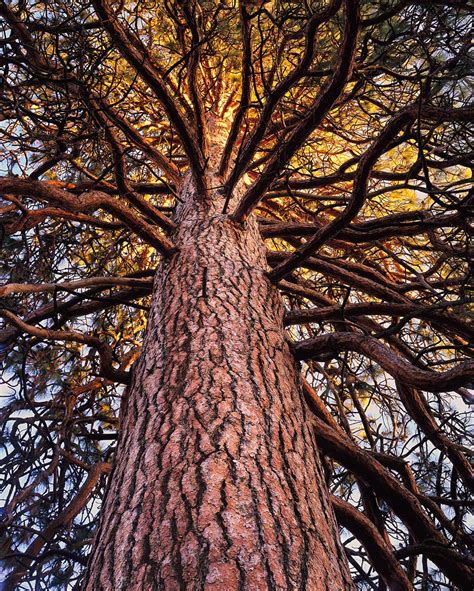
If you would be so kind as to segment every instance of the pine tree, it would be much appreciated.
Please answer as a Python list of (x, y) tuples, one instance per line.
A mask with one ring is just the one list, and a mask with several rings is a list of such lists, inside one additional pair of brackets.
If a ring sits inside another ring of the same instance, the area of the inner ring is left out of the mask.
[(109, 0), (0, 1), (2, 138), (0, 209), (3, 260), (0, 293), (2, 385), (2, 478), (4, 504), (0, 524), (5, 589), (164, 590), (232, 590), (473, 589), (468, 513), (473, 482), (467, 428), (474, 379), (472, 311), (472, 139), (469, 134), (469, 48), (472, 23), (464, 0), (324, 1)]

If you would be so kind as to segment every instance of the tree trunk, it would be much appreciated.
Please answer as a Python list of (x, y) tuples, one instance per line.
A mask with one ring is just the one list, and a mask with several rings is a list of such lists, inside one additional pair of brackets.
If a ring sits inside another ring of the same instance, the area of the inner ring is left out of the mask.
[(278, 292), (266, 278), (265, 247), (252, 217), (242, 228), (220, 213), (223, 203), (205, 204), (187, 185), (176, 217), (180, 227), (175, 238), (179, 251), (158, 271), (146, 337), (122, 411), (121, 432), (113, 471), (84, 587), (88, 590), (279, 590), (338, 591), (353, 589), (310, 425), (303, 407), (298, 369), (286, 343), (282, 320), (283, 308)]

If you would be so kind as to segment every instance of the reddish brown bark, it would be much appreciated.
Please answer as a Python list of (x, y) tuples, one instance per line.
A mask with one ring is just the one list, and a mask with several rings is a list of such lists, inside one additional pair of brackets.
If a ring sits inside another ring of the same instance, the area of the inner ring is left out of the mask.
[(123, 408), (121, 433), (115, 464), (84, 589), (91, 590), (185, 589), (228, 590), (304, 589), (333, 591), (353, 589), (311, 430), (302, 402), (298, 370), (285, 340), (282, 303), (276, 289), (268, 282), (264, 245), (252, 217), (243, 227), (221, 214), (222, 202), (207, 206), (185, 188), (178, 216), (179, 226), (175, 239), (179, 250), (158, 272), (145, 343)]

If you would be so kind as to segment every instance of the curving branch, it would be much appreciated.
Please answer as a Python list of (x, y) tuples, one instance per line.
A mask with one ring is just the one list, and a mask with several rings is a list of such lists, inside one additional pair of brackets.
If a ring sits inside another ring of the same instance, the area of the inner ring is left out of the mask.
[(173, 96), (166, 87), (162, 80), (162, 72), (147, 54), (140, 42), (124, 29), (117, 19), (110, 5), (108, 0), (93, 0), (93, 4), (102, 23), (121, 54), (147, 84), (157, 97), (166, 112), (180, 139), (190, 164), (194, 180), (199, 191), (205, 191), (202, 173), (205, 166), (204, 157), (192, 130), (183, 115), (178, 109)]
[(333, 356), (344, 351), (353, 351), (365, 356), (377, 363), (386, 371), (400, 382), (426, 391), (437, 392), (452, 390), (470, 384), (474, 379), (474, 361), (469, 360), (457, 363), (455, 367), (444, 372), (433, 372), (417, 368), (393, 352), (376, 338), (357, 333), (343, 332), (336, 332), (323, 335), (293, 344), (293, 349), (296, 359), (303, 361), (323, 357)]
[(374, 568), (380, 575), (388, 587), (392, 591), (411, 591), (413, 587), (395, 555), (393, 549), (388, 544), (372, 522), (362, 513), (346, 502), (332, 494), (331, 501), (339, 524), (348, 529), (353, 535), (357, 537), (366, 549), (370, 560)]
[[(337, 13), (341, 6), (341, 0), (332, 0), (330, 4), (319, 13), (314, 14), (309, 20), (305, 28), (305, 49), (300, 61), (293, 71), (284, 78), (270, 93), (261, 114), (250, 135), (243, 146), (238, 158), (233, 167), (225, 186), (225, 192), (227, 200), (239, 179), (246, 169), (260, 144), (276, 107), (282, 98), (301, 78), (307, 74), (315, 53), (315, 40), (319, 27)], [(242, 118), (243, 113), (238, 112), (233, 128), (229, 136), (229, 143), (224, 153), (227, 159), (231, 154), (227, 154), (235, 139), (237, 132), (235, 128)], [(244, 30), (244, 52), (249, 61), (243, 65), (244, 73), (250, 66), (250, 42), (249, 31)], [(243, 16), (247, 19), (244, 3), (242, 3)], [(250, 74), (249, 71), (243, 78), (243, 83)], [(345, 56), (343, 43), (341, 54)], [(341, 63), (341, 70), (347, 65)], [(351, 29), (350, 33), (346, 31), (347, 35), (355, 31)], [(242, 94), (243, 98), (248, 98), (246, 94)], [(226, 168), (221, 168), (222, 174)], [(342, 71), (340, 76), (345, 76)], [(327, 94), (328, 100), (331, 94)], [(245, 106), (245, 102), (240, 104)]]
[[(127, 176), (127, 169), (125, 157), (125, 152), (117, 136), (111, 128), (107, 120), (97, 107), (94, 112), (94, 116), (98, 123), (104, 130), (107, 139), (112, 150), (116, 183), (121, 197), (130, 203), (151, 221), (155, 223), (166, 231), (174, 231), (177, 227), (170, 219), (151, 204), (141, 195), (133, 190)], [(94, 105), (96, 103), (92, 100), (90, 104)], [(171, 177), (177, 181), (177, 177)]]
[(340, 432), (334, 430), (322, 420), (315, 417), (314, 422), (315, 433), (318, 444), (324, 453), (338, 462), (355, 474), (387, 502), (395, 513), (405, 524), (416, 541), (421, 543), (428, 541), (437, 549), (434, 553), (429, 546), (425, 548), (426, 555), (464, 591), (470, 591), (474, 582), (474, 574), (470, 566), (464, 563), (462, 556), (452, 551), (447, 540), (439, 531), (435, 524), (428, 518), (416, 496), (402, 485), (396, 478), (377, 461)]
[(371, 146), (360, 159), (356, 173), (350, 201), (347, 207), (338, 217), (315, 233), (313, 237), (309, 240), (285, 261), (274, 268), (269, 275), (272, 281), (278, 281), (298, 267), (309, 257), (331, 238), (335, 238), (357, 215), (365, 203), (370, 174), (379, 157), (391, 146), (398, 133), (408, 125), (413, 122), (415, 118), (411, 108), (404, 110), (391, 119)]
[(150, 287), (150, 280), (130, 277), (90, 277), (82, 280), (54, 283), (33, 284), (15, 283), (0, 285), (0, 298), (5, 297), (13, 293), (42, 293), (47, 292), (52, 293), (60, 291), (70, 291), (87, 287), (104, 286), (122, 286), (143, 288), (144, 287)]
[[(422, 210), (389, 215), (375, 219), (348, 225), (337, 234), (339, 239), (354, 244), (370, 243), (376, 240), (386, 239), (396, 237), (414, 236), (428, 232), (433, 229), (440, 228), (462, 227), (466, 220), (466, 216), (459, 212), (436, 215)], [(322, 229), (325, 225), (324, 220), (316, 219), (311, 223), (291, 222), (270, 222), (261, 220), (260, 231), (263, 237), (267, 238), (280, 237), (289, 237), (313, 235), (316, 228)], [(334, 239), (334, 235), (325, 241), (328, 242)]]
[(113, 381), (125, 384), (129, 384), (130, 378), (129, 373), (113, 367), (113, 352), (108, 344), (95, 337), (74, 331), (62, 331), (45, 329), (34, 326), (25, 322), (12, 312), (8, 310), (0, 308), (0, 316), (24, 332), (40, 339), (56, 341), (75, 342), (87, 345), (97, 350), (100, 357), (100, 372), (102, 376)]
[(411, 388), (402, 383), (398, 383), (397, 388), (400, 398), (406, 409), (413, 419), (420, 427), (432, 443), (439, 449), (446, 452), (453, 465), (457, 470), (467, 487), (474, 492), (474, 472), (469, 462), (465, 456), (447, 436), (443, 432), (439, 427), (431, 414), (428, 404), (422, 393), (413, 388)]
[[(417, 114), (416, 107), (411, 104), (391, 119), (371, 146), (360, 159), (356, 172), (350, 201), (345, 210), (332, 221), (318, 230), (307, 242), (271, 271), (269, 275), (272, 281), (278, 281), (300, 266), (307, 258), (311, 256), (323, 245), (329, 240), (338, 236), (358, 214), (365, 203), (370, 175), (377, 161), (386, 150), (393, 146), (393, 142), (399, 132), (415, 121)], [(469, 108), (446, 110), (427, 106), (422, 109), (422, 116), (441, 121), (464, 121), (474, 114), (473, 110)]]
[(170, 181), (178, 185), (181, 181), (181, 174), (177, 166), (173, 164), (170, 160), (165, 158), (162, 153), (158, 150), (132, 125), (123, 117), (118, 114), (116, 110), (112, 108), (104, 98), (100, 97), (95, 97), (90, 99), (91, 103), (96, 106), (97, 111), (104, 113), (108, 120), (122, 132), (128, 140), (145, 154), (161, 168)]
[[(398, 286), (388, 281), (385, 277), (378, 275), (374, 277), (373, 270), (369, 269), (370, 274), (364, 272), (364, 268), (347, 260), (342, 263), (339, 261), (334, 261), (320, 256), (316, 257), (307, 258), (304, 263), (304, 267), (321, 273), (353, 287), (359, 289), (368, 294), (391, 302), (402, 303), (409, 303), (409, 299), (398, 292)], [(272, 251), (268, 253), (267, 257), (270, 264), (286, 260), (286, 255), (282, 252)]]
[(463, 301), (459, 302), (446, 302), (442, 304), (424, 305), (413, 303), (372, 302), (349, 304), (342, 306), (337, 304), (308, 309), (294, 310), (285, 314), (285, 325), (289, 326), (296, 325), (302, 325), (314, 322), (321, 323), (331, 321), (341, 321), (358, 318), (362, 316), (389, 316), (395, 318), (403, 317), (385, 331), (380, 328), (379, 333), (385, 336), (394, 331), (394, 328), (398, 329), (413, 318), (419, 318), (436, 325), (437, 328), (442, 327), (444, 333), (461, 336), (469, 341), (474, 341), (474, 328), (457, 316), (451, 313), (443, 313), (443, 309), (451, 309), (457, 306), (463, 306), (468, 302)]
[[(144, 283), (143, 287), (119, 290), (110, 295), (100, 295), (104, 288), (108, 290), (108, 286), (93, 288), (64, 300), (53, 302), (40, 307), (25, 317), (25, 322), (33, 325), (45, 320), (53, 318), (57, 320), (55, 326), (62, 325), (69, 320), (109, 309), (119, 304), (131, 306), (141, 309), (148, 309), (132, 302), (149, 295), (152, 289), (152, 279), (148, 284)], [(14, 341), (23, 331), (17, 327), (12, 326), (0, 331), (0, 344), (5, 345)]]
[(58, 188), (52, 183), (45, 181), (35, 181), (27, 179), (0, 177), (0, 193), (10, 194), (29, 197), (48, 202), (67, 210), (82, 213), (103, 209), (123, 222), (141, 238), (169, 257), (176, 249), (171, 242), (151, 225), (136, 214), (129, 208), (118, 200), (100, 191), (93, 191), (77, 196)]

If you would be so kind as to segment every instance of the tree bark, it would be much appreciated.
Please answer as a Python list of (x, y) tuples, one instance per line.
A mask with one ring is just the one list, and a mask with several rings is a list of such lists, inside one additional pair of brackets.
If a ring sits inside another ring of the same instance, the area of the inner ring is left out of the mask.
[(84, 586), (84, 590), (277, 590), (340, 591), (353, 588), (310, 425), (303, 405), (298, 368), (287, 346), (283, 324), (283, 307), (279, 294), (267, 279), (265, 249), (254, 219), (250, 218), (242, 227), (221, 214), (222, 201), (205, 202), (192, 190), (190, 181), (182, 191), (175, 242), (179, 249), (159, 270), (155, 282), (152, 308), (142, 352), (122, 408), (121, 432), (110, 482)]

